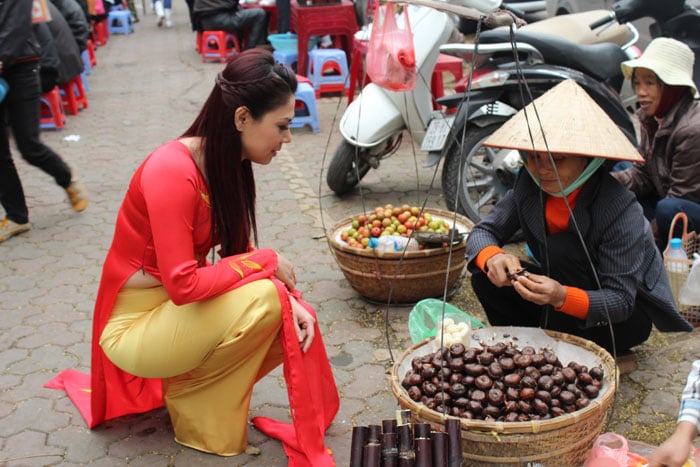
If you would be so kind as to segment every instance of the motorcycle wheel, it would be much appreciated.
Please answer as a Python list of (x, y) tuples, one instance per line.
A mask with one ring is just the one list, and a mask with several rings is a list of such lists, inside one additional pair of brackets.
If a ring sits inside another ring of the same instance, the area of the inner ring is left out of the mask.
[(371, 167), (369, 163), (363, 155), (362, 152), (367, 150), (358, 148), (343, 140), (337, 148), (328, 168), (327, 177), (327, 186), (338, 195), (342, 195), (352, 190), (367, 173)]
[(462, 133), (466, 130), (462, 129), (450, 143), (446, 149), (442, 174), (442, 189), (448, 208), (456, 211), (466, 216), (477, 224), (505, 194), (512, 186), (512, 179), (505, 181), (497, 173), (493, 163), (500, 149), (483, 146), (483, 142), (496, 130), (501, 126), (503, 122), (498, 122), (484, 127), (468, 126), (462, 146)]

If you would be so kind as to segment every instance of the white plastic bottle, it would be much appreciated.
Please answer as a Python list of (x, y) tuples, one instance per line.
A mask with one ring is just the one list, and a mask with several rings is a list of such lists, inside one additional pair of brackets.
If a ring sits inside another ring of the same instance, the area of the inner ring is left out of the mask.
[(414, 239), (410, 239), (406, 237), (391, 235), (382, 235), (384, 236), (370, 238), (368, 246), (376, 249), (381, 252), (402, 252), (405, 247), (407, 251), (417, 251), (419, 248), (417, 241)]
[[(672, 238), (670, 242), (670, 250), (664, 255), (666, 259), (683, 260), (687, 261), (688, 257), (682, 246), (682, 242), (680, 238)], [(679, 273), (687, 273), (689, 269), (687, 263), (676, 261), (667, 262), (667, 268), (670, 272)]]

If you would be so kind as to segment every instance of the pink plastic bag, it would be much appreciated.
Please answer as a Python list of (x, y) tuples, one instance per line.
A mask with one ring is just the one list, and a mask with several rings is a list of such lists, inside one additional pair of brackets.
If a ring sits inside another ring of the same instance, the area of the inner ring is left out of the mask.
[(393, 3), (387, 3), (381, 7), (378, 1), (374, 17), (366, 61), (367, 72), (373, 82), (382, 87), (394, 91), (408, 91), (414, 89), (416, 84), (416, 64), (413, 37), (408, 17), (408, 9), (404, 9), (404, 27), (400, 28), (397, 24)]
[(583, 467), (626, 467), (628, 463), (628, 444), (626, 438), (615, 433), (607, 432), (597, 438), (591, 451)]

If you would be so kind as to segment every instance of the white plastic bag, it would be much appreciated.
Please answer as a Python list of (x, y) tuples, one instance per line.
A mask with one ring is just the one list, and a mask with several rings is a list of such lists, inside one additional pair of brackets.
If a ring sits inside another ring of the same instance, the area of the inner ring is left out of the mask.
[(693, 256), (694, 260), (690, 272), (685, 282), (682, 286), (679, 292), (679, 301), (682, 305), (695, 306), (700, 306), (700, 255), (695, 252)]

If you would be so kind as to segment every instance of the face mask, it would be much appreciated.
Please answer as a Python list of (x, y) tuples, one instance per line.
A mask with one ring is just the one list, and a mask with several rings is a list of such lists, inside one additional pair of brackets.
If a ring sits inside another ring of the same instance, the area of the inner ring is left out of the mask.
[[(605, 160), (602, 158), (592, 158), (583, 171), (568, 187), (565, 187), (563, 192), (558, 192), (554, 193), (546, 192), (550, 195), (556, 197), (566, 197), (577, 189), (587, 181), (597, 169), (604, 164)], [(521, 158), (523, 161), (524, 166), (537, 186), (541, 189), (541, 184), (535, 175), (528, 169), (528, 163), (529, 153), (525, 151), (519, 151)]]

